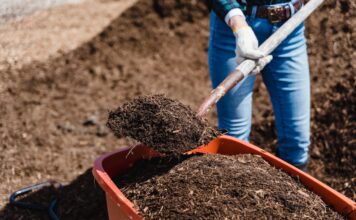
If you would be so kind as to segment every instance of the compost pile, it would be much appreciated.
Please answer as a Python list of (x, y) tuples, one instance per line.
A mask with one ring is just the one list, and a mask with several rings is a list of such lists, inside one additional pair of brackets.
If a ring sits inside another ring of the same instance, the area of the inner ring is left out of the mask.
[(116, 180), (117, 184), (127, 197), (135, 204), (146, 219), (278, 219), (343, 219), (340, 215), (333, 211), (317, 196), (287, 174), (274, 168), (259, 156), (247, 155), (226, 156), (222, 155), (199, 155), (197, 156), (171, 157), (156, 158), (138, 161), (127, 173)]
[(222, 133), (210, 126), (206, 120), (196, 115), (189, 106), (184, 105), (178, 101), (170, 99), (162, 95), (154, 95), (137, 98), (130, 102), (125, 103), (114, 111), (110, 112), (107, 125), (114, 132), (117, 137), (131, 137), (160, 152), (167, 153), (180, 154), (197, 147), (208, 143)]
[[(324, 102), (318, 103), (314, 109), (314, 119), (320, 123), (313, 123), (312, 127), (315, 131), (312, 137), (314, 145), (312, 148), (311, 157), (317, 161), (321, 159), (327, 163), (320, 168), (320, 164), (313, 164), (313, 168), (312, 174), (317, 178), (322, 179), (334, 188), (337, 188), (345, 194), (351, 197), (351, 199), (356, 200), (356, 125), (356, 90), (354, 89), (356, 85), (356, 76), (350, 76), (345, 76), (328, 92), (323, 96)], [(330, 142), (332, 139), (332, 145)]]

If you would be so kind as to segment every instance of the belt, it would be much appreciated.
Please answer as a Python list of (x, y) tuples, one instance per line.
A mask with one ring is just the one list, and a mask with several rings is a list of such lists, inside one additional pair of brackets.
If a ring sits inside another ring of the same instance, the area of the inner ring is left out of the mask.
[[(292, 12), (293, 9), (290, 6), (290, 4), (277, 5), (273, 5), (263, 6), (265, 5), (259, 6), (255, 5), (247, 4), (244, 13), (245, 15), (250, 16), (252, 13), (254, 7), (256, 7), (256, 12), (255, 16), (259, 18), (264, 18), (268, 19), (271, 23), (276, 23), (287, 20), (288, 19), (293, 15)], [(304, 0), (296, 0), (292, 5), (294, 8), (294, 12), (296, 12), (301, 9), (304, 4)]]

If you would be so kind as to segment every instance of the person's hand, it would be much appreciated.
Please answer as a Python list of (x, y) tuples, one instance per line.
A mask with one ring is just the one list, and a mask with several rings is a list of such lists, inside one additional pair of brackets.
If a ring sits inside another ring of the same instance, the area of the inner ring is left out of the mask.
[(252, 74), (256, 74), (260, 72), (272, 59), (271, 55), (267, 56), (262, 52), (258, 48), (258, 41), (253, 31), (242, 16), (235, 16), (230, 19), (229, 24), (235, 36), (236, 40), (236, 51), (235, 49), (236, 57), (236, 62), (239, 64), (246, 59), (251, 59), (256, 60), (257, 63), (255, 68), (252, 72)]

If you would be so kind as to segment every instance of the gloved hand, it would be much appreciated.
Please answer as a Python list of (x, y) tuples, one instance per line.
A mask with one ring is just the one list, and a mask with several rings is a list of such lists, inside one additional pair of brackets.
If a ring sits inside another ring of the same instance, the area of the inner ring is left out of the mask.
[(248, 26), (244, 26), (233, 32), (236, 38), (236, 51), (235, 49), (236, 57), (236, 61), (239, 65), (241, 63), (246, 59), (252, 59), (257, 61), (257, 64), (255, 68), (251, 73), (253, 74), (257, 74), (272, 60), (272, 56), (270, 55), (267, 56), (262, 52), (258, 50), (258, 41), (252, 29)]

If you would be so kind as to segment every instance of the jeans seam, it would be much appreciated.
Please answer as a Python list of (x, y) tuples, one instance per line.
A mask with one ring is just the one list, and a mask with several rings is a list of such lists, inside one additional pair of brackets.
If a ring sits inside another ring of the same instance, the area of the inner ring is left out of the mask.
[[(210, 19), (210, 23), (211, 27), (209, 28), (213, 31), (209, 31), (211, 32), (210, 36), (210, 40), (209, 45), (210, 43), (209, 47), (213, 46), (211, 45), (215, 38), (216, 30), (216, 25), (217, 27), (215, 19)], [(212, 22), (212, 26), (211, 24)]]

